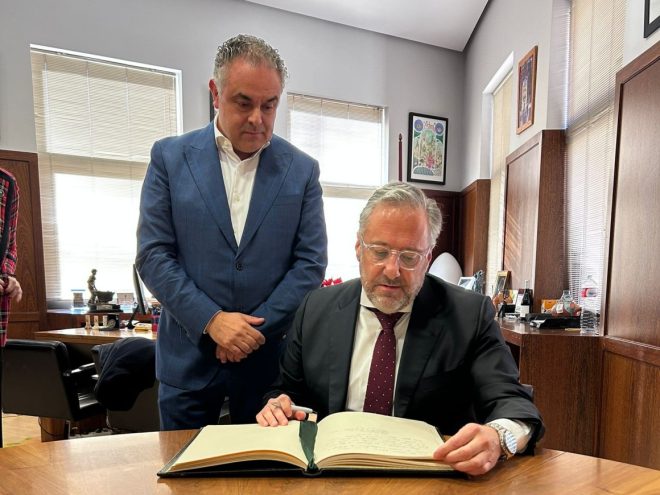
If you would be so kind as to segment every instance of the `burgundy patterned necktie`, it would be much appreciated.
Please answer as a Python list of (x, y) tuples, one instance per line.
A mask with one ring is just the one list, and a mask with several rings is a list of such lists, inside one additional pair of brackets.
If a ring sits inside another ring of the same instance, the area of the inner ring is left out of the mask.
[(372, 358), (364, 404), (363, 411), (387, 415), (391, 415), (392, 409), (396, 362), (396, 339), (393, 329), (403, 313), (399, 312), (390, 314), (386, 314), (375, 308), (367, 308), (376, 315), (381, 325), (382, 329), (377, 338)]

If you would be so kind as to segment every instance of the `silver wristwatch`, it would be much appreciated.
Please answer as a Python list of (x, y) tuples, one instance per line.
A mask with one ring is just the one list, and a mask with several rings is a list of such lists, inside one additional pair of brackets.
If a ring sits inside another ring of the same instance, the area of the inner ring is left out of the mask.
[(512, 432), (495, 422), (491, 422), (486, 425), (496, 430), (499, 438), (500, 446), (502, 451), (502, 455), (498, 460), (505, 460), (509, 459), (515, 455), (517, 451), (517, 442), (515, 437)]

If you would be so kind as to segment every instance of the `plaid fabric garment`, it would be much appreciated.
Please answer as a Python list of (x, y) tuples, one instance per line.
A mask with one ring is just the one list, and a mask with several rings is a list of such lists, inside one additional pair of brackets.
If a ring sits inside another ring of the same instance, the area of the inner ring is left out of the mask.
[[(17, 255), (16, 234), (18, 215), (19, 196), (18, 191), (18, 187), (14, 177), (5, 170), (0, 169), (0, 246), (2, 249), (1, 256), (0, 275), (2, 283), (6, 285), (8, 276), (14, 276), (16, 267)], [(0, 298), (0, 346), (4, 346), (6, 341), (10, 304), (10, 298), (3, 295)]]

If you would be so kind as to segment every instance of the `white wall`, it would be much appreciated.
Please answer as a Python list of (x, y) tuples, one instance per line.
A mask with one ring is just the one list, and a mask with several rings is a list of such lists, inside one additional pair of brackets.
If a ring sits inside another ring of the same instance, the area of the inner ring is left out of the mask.
[[(518, 136), (516, 132), (515, 111), (511, 123), (510, 152), (514, 150), (542, 129), (563, 128), (565, 119), (563, 102), (565, 95), (567, 18), (566, 14), (570, 5), (570, 0), (491, 0), (465, 52), (465, 133), (463, 154), (465, 162), (462, 188), (479, 178), (490, 178), (488, 143), (483, 133), (484, 117), (482, 113), (483, 91), (509, 54), (513, 52), (514, 60), (513, 67), (514, 87), (512, 109), (517, 107), (517, 63), (533, 46), (538, 45), (538, 58), (535, 119), (533, 125)], [(627, 0), (626, 19), (624, 38), (624, 66), (660, 39), (660, 29), (647, 39), (643, 39), (644, 0)]]
[(660, 29), (658, 29), (648, 38), (644, 39), (644, 0), (628, 0), (627, 3), (623, 63), (625, 65), (656, 43), (660, 41)]
[(536, 98), (534, 124), (520, 135), (516, 135), (516, 111), (512, 112), (510, 145), (512, 151), (542, 129), (561, 127), (563, 114), (556, 112), (555, 102), (549, 107), (549, 89), (551, 81), (550, 63), (557, 64), (556, 51), (551, 46), (551, 37), (556, 6), (552, 0), (490, 0), (465, 53), (466, 88), (465, 93), (465, 130), (464, 153), (465, 161), (463, 187), (480, 178), (490, 178), (488, 153), (482, 153), (482, 147), (490, 144), (482, 142), (482, 113), (483, 91), (509, 55), (513, 52), (513, 80), (514, 86), (512, 108), (516, 108), (518, 79), (517, 74), (518, 61), (534, 46), (538, 46)]
[[(30, 43), (183, 70), (183, 119), (184, 131), (204, 126), (208, 121), (209, 104), (207, 86), (217, 45), (232, 35), (244, 32), (263, 37), (279, 50), (287, 63), (291, 75), (286, 90), (336, 99), (386, 106), (389, 119), (389, 178), (397, 179), (398, 133), (404, 134), (404, 166), (406, 161), (408, 112), (413, 111), (442, 116), (449, 118), (447, 183), (444, 190), (460, 190), (462, 182), (462, 150), (464, 66), (462, 54), (281, 11), (237, 0), (29, 0), (0, 0), (0, 150), (36, 151), (29, 51)], [(283, 103), (276, 124), (276, 133), (286, 135), (286, 102)]]

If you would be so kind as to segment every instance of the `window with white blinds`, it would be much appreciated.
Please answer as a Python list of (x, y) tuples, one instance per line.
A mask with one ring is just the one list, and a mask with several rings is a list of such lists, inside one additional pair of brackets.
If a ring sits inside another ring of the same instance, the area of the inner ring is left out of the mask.
[(573, 0), (571, 7), (571, 26), (567, 129), (567, 167), (565, 177), (566, 217), (566, 235), (569, 288), (573, 297), (580, 302), (579, 293), (582, 284), (589, 274), (598, 282), (602, 290), (606, 236), (608, 192), (609, 182), (614, 163), (613, 155), (615, 143), (614, 109), (615, 75), (622, 66), (626, 0)]
[(321, 172), (320, 178), (323, 188), (325, 215), (328, 233), (328, 250), (329, 262), (326, 272), (326, 278), (341, 278), (345, 280), (359, 276), (359, 270), (354, 250), (359, 214), (372, 192), (387, 180), (385, 145), (384, 108), (337, 101), (289, 93), (287, 97), (288, 113), (288, 136), (292, 143), (319, 161)]
[(513, 86), (511, 72), (492, 94), (492, 169), (491, 173), (488, 241), (486, 285), (487, 293), (492, 295), (498, 271), (502, 270), (503, 255), (506, 165), (506, 158), (509, 148), (509, 141), (511, 123), (512, 91)]
[(47, 298), (51, 301), (59, 299), (71, 299), (71, 289), (84, 289), (92, 268), (98, 269), (96, 284), (98, 290), (133, 292), (131, 268), (135, 257), (139, 196), (152, 145), (157, 138), (180, 133), (180, 72), (32, 45), (31, 50), (35, 121), (40, 181)]

